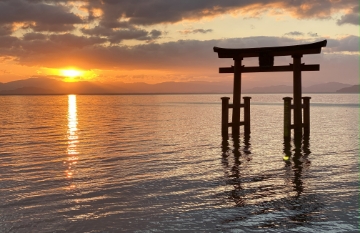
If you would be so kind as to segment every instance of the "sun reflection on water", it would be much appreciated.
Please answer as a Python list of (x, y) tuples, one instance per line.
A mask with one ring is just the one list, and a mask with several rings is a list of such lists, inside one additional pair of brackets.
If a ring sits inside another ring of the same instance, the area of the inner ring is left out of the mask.
[[(66, 173), (66, 178), (71, 179), (75, 173), (75, 171), (74, 164), (75, 166), (78, 160), (78, 156), (76, 156), (80, 153), (77, 151), (78, 137), (77, 130), (78, 132), (77, 124), (78, 126), (77, 112), (77, 108), (76, 95), (68, 95), (68, 131), (67, 135), (68, 139), (67, 158), (66, 164), (67, 162), (68, 167), (65, 173)], [(69, 188), (75, 188), (75, 184), (71, 184)]]

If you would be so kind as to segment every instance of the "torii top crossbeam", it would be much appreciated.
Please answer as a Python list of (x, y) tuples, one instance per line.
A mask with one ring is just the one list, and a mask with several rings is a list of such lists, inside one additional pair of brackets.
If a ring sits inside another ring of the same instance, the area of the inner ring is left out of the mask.
[(214, 52), (217, 52), (219, 58), (228, 58), (251, 57), (258, 57), (264, 54), (268, 54), (274, 56), (282, 56), (310, 54), (318, 54), (321, 52), (321, 48), (326, 46), (327, 42), (326, 40), (318, 42), (309, 44), (296, 45), (290, 46), (267, 47), (255, 48), (243, 48), (239, 49), (224, 48), (214, 47)]

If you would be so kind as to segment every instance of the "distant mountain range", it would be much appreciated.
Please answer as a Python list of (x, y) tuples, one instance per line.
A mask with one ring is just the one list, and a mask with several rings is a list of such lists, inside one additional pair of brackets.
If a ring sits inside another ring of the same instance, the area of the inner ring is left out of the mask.
[[(318, 84), (302, 88), (302, 92), (305, 93), (333, 93), (337, 92), (350, 93), (359, 93), (359, 89), (350, 89), (354, 86), (347, 84), (336, 82), (328, 82), (330, 83), (326, 83)], [(254, 93), (291, 93), (293, 92), (293, 88), (292, 86), (282, 85), (276, 85), (278, 86), (257, 87), (250, 89), (245, 90), (245, 92)]]
[[(183, 93), (232, 93), (232, 82), (203, 82), (199, 81), (189, 82), (165, 82), (156, 84), (138, 83), (126, 83), (118, 82), (106, 83), (82, 81), (83, 82), (63, 82), (58, 80), (47, 78), (30, 78), (25, 80), (21, 80), (5, 83), (0, 83), (0, 95), (38, 95), (43, 94), (47, 95), (54, 94), (149, 94), (156, 93), (160, 94)], [(303, 88), (303, 93), (359, 93), (359, 85), (351, 86), (353, 85), (334, 82), (319, 84)], [(292, 86), (280, 85), (275, 86), (259, 87), (243, 90), (244, 93), (292, 93)]]
[(48, 78), (30, 78), (25, 80), (21, 80), (5, 83), (0, 83), (0, 95), (45, 94), (135, 94), (140, 93), (144, 94), (157, 93), (161, 94), (170, 93), (230, 93), (232, 90), (232, 84), (224, 82), (165, 82), (156, 84), (138, 83), (130, 83), (114, 82), (106, 83), (82, 81), (80, 82), (64, 82)]
[(359, 93), (359, 85), (354, 85), (352, 86), (343, 88), (336, 91), (338, 93)]

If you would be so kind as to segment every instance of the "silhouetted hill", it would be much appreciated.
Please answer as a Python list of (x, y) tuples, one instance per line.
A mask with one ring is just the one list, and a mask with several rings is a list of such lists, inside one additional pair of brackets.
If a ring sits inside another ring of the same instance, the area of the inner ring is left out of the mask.
[(25, 80), (19, 80), (7, 83), (3, 83), (3, 85), (0, 85), (0, 94), (61, 94), (97, 94), (106, 93), (107, 91), (106, 89), (99, 86), (94, 83), (85, 81), (79, 82), (64, 82), (53, 79), (45, 78), (30, 78)]
[(232, 92), (232, 83), (208, 82), (167, 82), (155, 84), (139, 83), (129, 83), (115, 82), (111, 83), (89, 82), (85, 81), (79, 82), (64, 82), (47, 78), (29, 78), (31, 79), (21, 80), (5, 83), (0, 86), (0, 94), (116, 94), (155, 93), (227, 93)]
[[(25, 80), (20, 80), (7, 83), (0, 83), (0, 94), (6, 95), (27, 94), (133, 94), (142, 93), (146, 94), (157, 93), (161, 94), (168, 93), (232, 93), (233, 89), (232, 82), (206, 82), (202, 81), (182, 82), (166, 82), (154, 84), (140, 83), (130, 83), (114, 82), (108, 83), (81, 81), (82, 82), (65, 82), (48, 78), (30, 78)], [(327, 83), (315, 85), (308, 87), (303, 87), (303, 92), (306, 93), (312, 92), (321, 93), (332, 93), (346, 87), (350, 87), (352, 85), (347, 84), (331, 82), (333, 83)], [(243, 89), (243, 93), (292, 93), (294, 87), (285, 85), (276, 85), (278, 86), (258, 87), (247, 89)]]
[(6, 90), (0, 91), (0, 94), (5, 95), (12, 95), (16, 94), (23, 95), (29, 95), (46, 94), (53, 94), (54, 92), (53, 90), (41, 88), (35, 87), (22, 87), (12, 90)]
[(108, 90), (105, 88), (101, 87), (98, 85), (97, 84), (85, 81), (81, 81), (83, 82), (71, 82), (67, 83), (65, 82), (61, 82), (61, 83), (57, 90), (57, 93), (66, 94), (99, 94), (108, 93)]
[(335, 91), (338, 93), (360, 93), (359, 89), (360, 87), (360, 85), (354, 85), (349, 87), (343, 88), (342, 89)]
[[(303, 93), (333, 93), (337, 92), (337, 90), (352, 86), (349, 84), (340, 83), (336, 82), (328, 82), (330, 83), (326, 83), (318, 84), (302, 88)], [(243, 92), (248, 93), (291, 93), (293, 92), (293, 88), (292, 86), (282, 85), (276, 85), (278, 86), (257, 87), (249, 89), (247, 89)]]
[(153, 84), (139, 83), (125, 83), (117, 84), (117, 87), (127, 91), (127, 93), (228, 93), (232, 92), (232, 83), (208, 82), (164, 82), (162, 83)]
[(352, 86), (350, 84), (346, 84), (337, 82), (330, 82), (328, 83), (318, 84), (303, 88), (304, 90), (302, 91), (309, 93), (331, 93), (335, 92), (340, 89)]
[(26, 87), (34, 87), (46, 89), (50, 89), (54, 91), (56, 91), (56, 87), (60, 86), (62, 82), (54, 79), (44, 78), (28, 78), (30, 79), (20, 80), (14, 81), (6, 83), (3, 83), (3, 85), (0, 85), (0, 92), (4, 90), (13, 90)]
[(257, 87), (253, 88), (244, 90), (245, 93), (292, 93), (293, 88), (292, 87), (292, 86), (281, 85), (277, 85), (277, 86)]

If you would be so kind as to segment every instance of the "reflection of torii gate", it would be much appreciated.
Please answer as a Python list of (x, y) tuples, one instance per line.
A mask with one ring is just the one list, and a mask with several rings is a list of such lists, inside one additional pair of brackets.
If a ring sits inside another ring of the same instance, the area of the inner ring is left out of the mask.
[[(214, 52), (217, 52), (219, 58), (233, 58), (234, 62), (234, 66), (219, 69), (219, 73), (234, 73), (233, 100), (233, 104), (229, 104), (229, 97), (222, 97), (222, 137), (228, 137), (228, 127), (232, 125), (232, 135), (239, 135), (239, 129), (240, 125), (245, 125), (245, 134), (250, 134), (250, 97), (244, 97), (244, 104), (241, 104), (241, 73), (264, 72), (276, 72), (293, 71), (293, 95), (294, 103), (292, 106), (290, 97), (284, 98), (284, 137), (291, 137), (290, 129), (293, 128), (295, 138), (302, 138), (302, 129), (304, 126), (304, 134), (309, 136), (309, 101), (310, 97), (304, 97), (304, 104), (302, 104), (302, 92), (301, 71), (320, 71), (320, 65), (306, 65), (301, 63), (301, 57), (305, 54), (320, 54), (321, 48), (326, 46), (327, 40), (316, 42), (317, 43), (289, 46), (273, 47), (251, 48), (235, 49), (214, 47)], [(292, 56), (293, 60), (293, 64), (282, 66), (274, 66), (274, 56)], [(242, 59), (246, 57), (259, 57), (259, 67), (246, 67), (242, 65)], [(232, 123), (228, 123), (228, 109), (233, 107), (232, 119)], [(244, 122), (240, 122), (240, 108), (244, 106)], [(293, 116), (294, 116), (293, 125), (291, 125), (291, 109), (294, 109)], [(304, 125), (302, 119), (302, 108), (304, 108)]]

